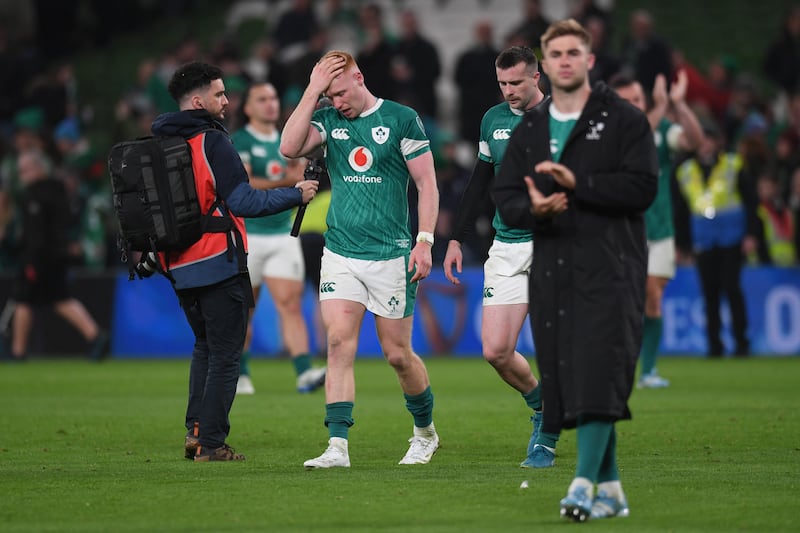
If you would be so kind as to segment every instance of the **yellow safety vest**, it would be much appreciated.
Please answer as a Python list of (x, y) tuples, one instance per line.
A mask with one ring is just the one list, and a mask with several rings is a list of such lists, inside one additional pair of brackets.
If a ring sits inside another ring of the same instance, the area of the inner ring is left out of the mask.
[(741, 199), (738, 189), (738, 175), (743, 163), (741, 157), (737, 154), (720, 154), (717, 162), (712, 169), (708, 181), (704, 180), (703, 171), (695, 159), (691, 159), (681, 164), (677, 172), (677, 179), (683, 194), (687, 201), (690, 211), (694, 214), (709, 219), (715, 218), (717, 212), (733, 207), (741, 206)]
[[(757, 213), (763, 224), (764, 230), (764, 235), (770, 256), (774, 265), (779, 266), (790, 266), (795, 264), (795, 251), (794, 244), (791, 239), (791, 228), (788, 235), (784, 232), (779, 230), (776, 224), (775, 216), (763, 205), (758, 206)], [(793, 224), (790, 212), (787, 211), (782, 214), (788, 217), (788, 227), (792, 228)]]

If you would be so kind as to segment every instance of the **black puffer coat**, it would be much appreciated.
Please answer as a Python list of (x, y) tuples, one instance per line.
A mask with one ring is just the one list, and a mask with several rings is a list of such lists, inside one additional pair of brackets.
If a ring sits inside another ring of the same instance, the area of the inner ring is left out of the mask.
[(551, 158), (549, 139), (549, 106), (530, 111), (513, 133), (494, 186), (494, 198), (504, 221), (513, 226), (533, 229), (534, 251), (530, 283), (531, 319), (543, 387), (544, 431), (553, 432), (577, 426), (578, 418), (612, 421), (631, 417), (628, 405), (641, 343), (647, 258), (643, 213), (656, 195), (658, 170), (653, 135), (645, 115), (623, 100), (602, 83), (596, 85), (563, 150), (560, 161), (576, 175), (576, 188), (568, 193), (569, 208), (553, 218), (534, 217), (523, 176), (531, 176), (544, 195), (563, 190), (550, 175), (535, 174), (532, 167), (539, 162)]

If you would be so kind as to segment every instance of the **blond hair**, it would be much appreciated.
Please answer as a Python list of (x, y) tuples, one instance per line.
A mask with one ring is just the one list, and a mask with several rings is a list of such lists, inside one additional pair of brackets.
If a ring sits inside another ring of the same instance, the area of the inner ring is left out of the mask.
[(588, 32), (577, 20), (572, 18), (560, 21), (551, 24), (541, 38), (541, 47), (543, 51), (549, 42), (554, 39), (565, 36), (576, 36), (585, 44), (588, 50), (591, 50), (592, 44), (592, 40), (591, 36)]

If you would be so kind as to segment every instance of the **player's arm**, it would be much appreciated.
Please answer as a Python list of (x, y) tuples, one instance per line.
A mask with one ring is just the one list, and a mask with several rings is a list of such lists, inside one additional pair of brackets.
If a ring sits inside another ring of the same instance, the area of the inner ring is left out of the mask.
[(462, 242), (471, 230), (479, 211), (489, 197), (490, 185), (494, 175), (494, 169), (491, 163), (478, 158), (473, 169), (471, 176), (460, 200), (455, 221), (450, 239)]
[[(438, 217), (439, 195), (432, 153), (429, 151), (406, 161), (406, 165), (418, 192), (418, 224), (419, 232), (433, 235)], [(424, 242), (416, 242), (412, 250), (409, 262), (409, 271), (417, 268), (410, 282), (417, 281), (426, 277), (430, 274), (432, 263), (432, 257), (431, 253), (432, 243)]]
[(491, 163), (478, 158), (475, 165), (471, 176), (460, 200), (452, 232), (449, 241), (443, 265), (446, 278), (454, 284), (460, 283), (451, 270), (454, 264), (458, 273), (462, 273), (462, 258), (461, 245), (473, 227), (478, 211), (489, 196), (489, 187), (494, 174), (494, 169)]
[(669, 96), (675, 116), (676, 122), (681, 126), (682, 130), (681, 134), (678, 139), (678, 148), (690, 152), (695, 151), (700, 145), (704, 136), (699, 120), (686, 102), (685, 98), (688, 85), (688, 80), (686, 72), (681, 69), (678, 73), (676, 82), (672, 86)]

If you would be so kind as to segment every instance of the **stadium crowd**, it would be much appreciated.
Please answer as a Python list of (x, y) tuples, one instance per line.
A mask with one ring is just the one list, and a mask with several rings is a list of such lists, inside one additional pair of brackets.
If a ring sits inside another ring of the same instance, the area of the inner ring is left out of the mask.
[[(193, 34), (157, 57), (146, 57), (130, 68), (136, 71), (136, 83), (116, 99), (114, 128), (103, 135), (114, 142), (147, 135), (154, 116), (175, 109), (165, 85), (178, 65), (198, 58), (222, 67), (231, 108), (238, 108), (243, 91), (251, 82), (268, 80), (278, 89), (285, 118), (294, 110), (315, 62), (330, 48), (353, 50), (370, 86), (380, 95), (417, 108), (433, 141), (441, 201), (434, 261), (441, 265), (454, 214), (474, 161), (479, 122), (485, 110), (501, 100), (492, 63), (501, 49), (518, 43), (538, 50), (538, 39), (549, 24), (537, 0), (522, 0), (517, 27), (496, 39), (491, 21), (476, 20), (473, 43), (458, 53), (452, 79), (458, 101), (456, 116), (445, 117), (438, 87), (444, 71), (439, 51), (442, 44), (421, 32), (417, 14), (401, 2), (372, 2), (365, 0), (296, 0), (281, 2), (264, 0), (270, 9), (283, 10), (273, 16), (275, 23), (252, 43), (243, 43), (224, 27), (206, 43)], [(591, 81), (606, 81), (621, 71), (636, 78), (649, 96), (658, 73), (673, 81), (679, 69), (688, 75), (687, 101), (701, 120), (705, 130), (722, 139), (725, 152), (739, 154), (744, 162), (742, 175), (757, 193), (753, 207), (758, 218), (757, 245), (745, 251), (750, 264), (797, 265), (800, 243), (800, 99), (800, 5), (790, 8), (763, 50), (763, 59), (759, 72), (742, 71), (735, 56), (721, 46), (715, 60), (702, 69), (667, 35), (661, 34), (652, 14), (642, 9), (633, 12), (625, 27), (616, 27), (614, 13), (590, 0), (573, 2), (570, 14), (591, 31), (596, 59)], [(145, 23), (156, 15), (170, 17), (208, 6), (201, 0), (177, 0), (160, 4), (127, 0), (124, 5), (133, 15), (127, 18), (114, 17), (102, 2), (90, 2), (94, 32), (78, 43), (63, 31), (70, 24), (51, 25), (52, 20), (78, 20), (81, 10), (77, 1), (59, 3), (59, 18), (34, 16), (45, 3), (36, 2), (0, 22), (0, 191), (0, 273), (10, 273), (19, 267), (19, 200), (23, 191), (17, 169), (17, 154), (38, 147), (51, 157), (54, 174), (66, 184), (72, 221), (69, 234), (74, 240), (72, 266), (100, 271), (120, 268), (104, 147), (93, 147), (88, 134), (96, 124), (78, 89), (96, 80), (77, 79), (69, 54), (85, 47), (102, 47), (119, 31), (147, 31)], [(491, 240), (491, 208), (477, 220), (472, 237), (465, 244), (465, 263), (477, 265), (484, 260)], [(692, 263), (688, 216), (676, 218), (679, 260)], [(241, 113), (228, 113), (226, 125), (231, 132), (243, 126)], [(392, 10), (397, 26), (388, 24), (387, 10)], [(542, 88), (547, 94), (548, 82), (543, 75)], [(448, 9), (448, 1), (439, 1), (438, 7)]]

